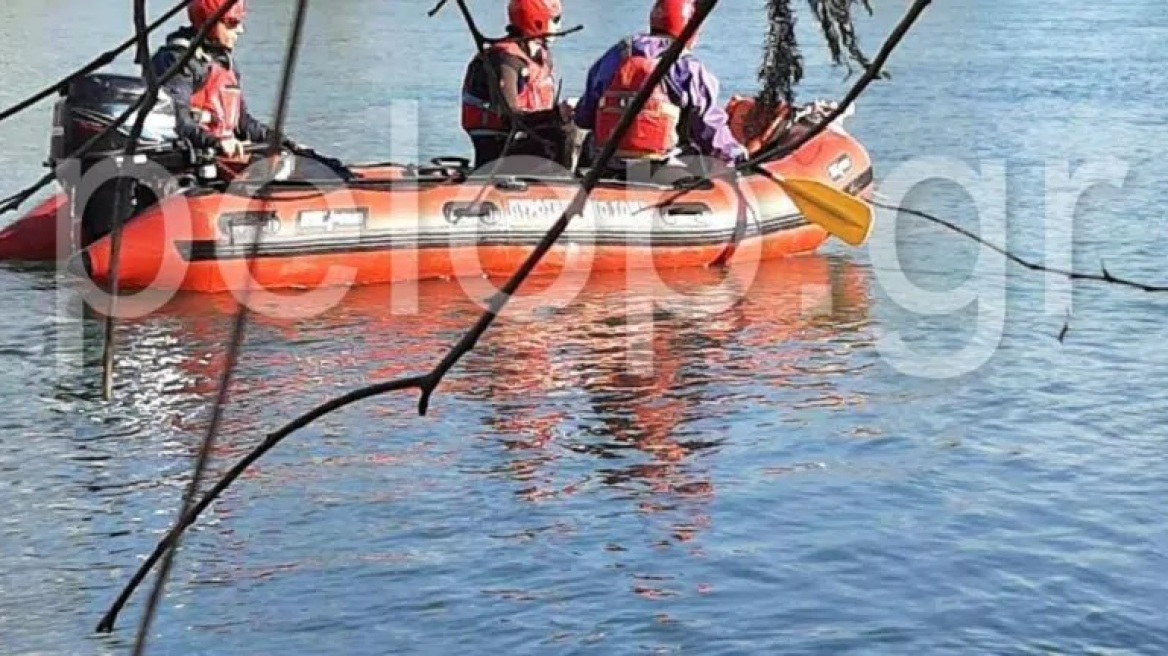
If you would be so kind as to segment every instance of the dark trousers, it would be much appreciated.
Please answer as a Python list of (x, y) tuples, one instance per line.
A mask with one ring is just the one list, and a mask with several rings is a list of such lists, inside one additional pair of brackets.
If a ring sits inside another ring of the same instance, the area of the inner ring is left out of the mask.
[(534, 173), (542, 171), (552, 171), (566, 165), (566, 136), (562, 127), (556, 126), (537, 130), (535, 134), (539, 137), (519, 131), (509, 147), (505, 147), (507, 143), (507, 134), (476, 135), (471, 137), (475, 153), (474, 162), (474, 169), (486, 168), (485, 173), (492, 170), (492, 164), (503, 157), (505, 151), (506, 157), (496, 172), (501, 174), (514, 173)]

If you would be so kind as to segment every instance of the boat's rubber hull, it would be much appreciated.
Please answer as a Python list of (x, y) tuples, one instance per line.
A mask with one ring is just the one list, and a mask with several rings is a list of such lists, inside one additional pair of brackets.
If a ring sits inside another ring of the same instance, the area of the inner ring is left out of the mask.
[[(484, 246), (435, 245), (418, 248), (399, 248), (389, 245), (367, 250), (350, 249), (333, 253), (294, 252), (260, 256), (250, 261), (241, 255), (201, 251), (192, 256), (190, 249), (135, 249), (122, 259), (119, 286), (124, 289), (179, 289), (191, 291), (214, 292), (244, 289), (250, 275), (252, 287), (305, 289), (333, 285), (363, 285), (432, 279), (483, 276), (499, 277), (513, 274), (533, 250), (534, 238), (527, 244)], [(553, 246), (532, 272), (537, 275), (567, 272), (574, 273), (653, 269), (660, 270), (707, 266), (715, 262), (727, 247), (727, 241), (682, 246), (629, 246), (583, 244), (571, 241)], [(755, 257), (760, 261), (815, 251), (827, 236), (818, 226), (804, 224), (781, 229), (761, 237), (750, 236), (737, 247), (736, 258)], [(109, 249), (89, 248), (78, 264), (99, 284), (109, 283)], [(127, 236), (131, 242), (134, 235), (128, 228)]]
[[(0, 231), (0, 261), (49, 262), (56, 261), (69, 255), (70, 247), (59, 249), (59, 237), (64, 236), (67, 242), (72, 229), (71, 220), (66, 213), (60, 212), (67, 201), (67, 196), (62, 192), (58, 192), (45, 200), (28, 213)], [(59, 231), (59, 223), (64, 223)]]
[[(118, 268), (118, 288), (219, 292), (257, 286), (270, 289), (372, 284), (441, 278), (510, 275), (522, 264), (579, 190), (579, 180), (564, 178), (528, 181), (526, 185), (482, 187), (486, 178), (463, 183), (402, 181), (402, 175), (380, 172), (370, 178), (397, 178), (394, 183), (353, 185), (320, 189), (280, 189), (264, 201), (239, 193), (194, 193), (169, 197), (126, 223)], [(735, 258), (765, 260), (814, 251), (828, 238), (824, 230), (805, 221), (779, 187), (760, 174), (677, 195), (669, 186), (604, 183), (592, 192), (585, 216), (576, 217), (533, 273), (667, 269), (710, 266), (726, 254), (738, 229), (746, 228), (733, 250)], [(773, 174), (814, 179), (863, 196), (872, 185), (871, 161), (859, 142), (841, 130), (826, 130), (787, 159), (767, 166)], [(105, 287), (111, 283), (111, 240), (108, 236), (89, 245), (71, 268)], [(459, 213), (476, 201), (492, 210), (479, 217)], [(247, 257), (255, 230), (263, 234), (254, 257)], [(653, 205), (674, 198), (669, 210), (657, 211)]]

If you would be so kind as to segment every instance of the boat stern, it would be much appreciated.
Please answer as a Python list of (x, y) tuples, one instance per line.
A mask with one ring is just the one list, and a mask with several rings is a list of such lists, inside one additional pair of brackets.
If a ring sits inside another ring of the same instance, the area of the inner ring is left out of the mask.
[(72, 219), (61, 211), (67, 208), (68, 198), (64, 192), (59, 192), (46, 199), (29, 212), (7, 226), (0, 230), (0, 261), (39, 262), (54, 262), (66, 257), (71, 248), (65, 250), (63, 254), (58, 251), (62, 237), (67, 245), (72, 235)]
[[(188, 261), (177, 245), (190, 242), (209, 229), (214, 220), (184, 193), (168, 198), (129, 220), (122, 228), (116, 267), (117, 288), (126, 290), (159, 289), (182, 289), (192, 274)], [(100, 287), (112, 287), (115, 277), (114, 242), (112, 233), (95, 241), (72, 258), (69, 265), (70, 274), (87, 277)]]

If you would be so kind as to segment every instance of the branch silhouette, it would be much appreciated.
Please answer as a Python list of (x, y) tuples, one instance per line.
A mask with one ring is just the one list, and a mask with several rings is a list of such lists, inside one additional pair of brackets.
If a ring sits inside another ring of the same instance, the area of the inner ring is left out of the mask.
[[(136, 27), (134, 36), (112, 49), (103, 53), (81, 68), (69, 74), (56, 83), (0, 112), (0, 122), (5, 120), (19, 113), (45, 99), (77, 78), (93, 72), (111, 63), (120, 54), (131, 47), (135, 46), (139, 38), (139, 31)], [(147, 34), (151, 33), (185, 8), (193, 0), (182, 0), (149, 25), (145, 30)]]
[[(247, 318), (246, 294), (250, 291), (250, 285), (245, 291), (245, 301), (240, 304), (234, 320), (231, 338), (227, 346), (226, 357), (206, 434), (200, 446), (191, 479), (184, 493), (176, 521), (181, 521), (188, 513), (198, 493), (202, 478), (214, 446), (231, 382), (240, 351)], [(285, 55), (276, 111), (276, 119), (272, 128), (268, 148), (268, 156), (280, 153), (294, 67), (300, 47), (307, 10), (307, 0), (298, 0), (287, 51)], [(160, 554), (162, 562), (141, 621), (134, 648), (134, 656), (140, 656), (144, 651), (150, 627), (154, 618), (181, 539), (177, 534)], [(256, 225), (253, 230), (248, 259), (249, 275), (253, 265), (262, 233), (262, 226)], [(202, 28), (208, 32), (238, 0), (230, 0), (212, 15)], [(145, 0), (135, 0), (138, 20), (144, 11)], [(157, 87), (152, 75), (147, 76), (156, 95)], [(197, 46), (191, 45), (186, 54), (192, 54)], [(146, 36), (140, 32), (141, 44)]]
[[(115, 322), (123, 222), (123, 201), (129, 190), (129, 181), (120, 176), (115, 182), (116, 188), (112, 210), (110, 265), (111, 288), (109, 292), (109, 307), (104, 320), (102, 366), (102, 388), (104, 400), (108, 401), (112, 398), (113, 370), (115, 351)], [(153, 68), (150, 64), (149, 31), (145, 21), (146, 0), (133, 0), (133, 16), (137, 46), (136, 59), (142, 66), (147, 87), (144, 107), (152, 107), (157, 100), (159, 86), (155, 80)], [(128, 136), (122, 159), (116, 160), (119, 170), (123, 162), (132, 162), (148, 113), (142, 110), (137, 116)]]
[(358, 389), (319, 405), (268, 436), (263, 443), (233, 466), (216, 485), (193, 506), (185, 505), (182, 516), (141, 565), (98, 624), (97, 632), (112, 632), (119, 612), (150, 570), (165, 553), (173, 553), (172, 545), (177, 544), (186, 528), (193, 524), (201, 513), (253, 463), (289, 435), (332, 412), (355, 402), (384, 393), (416, 388), (421, 392), (418, 404), (419, 415), (425, 416), (432, 396), (445, 375), (477, 342), (488, 329), (504, 306), (559, 238), (573, 218), (581, 214), (588, 197), (599, 181), (604, 164), (614, 156), (616, 148), (653, 90), (680, 56), (688, 39), (695, 33), (717, 4), (719, 0), (699, 0), (694, 13), (678, 38), (664, 53), (644, 85), (626, 109), (610, 140), (598, 157), (600, 164), (589, 171), (572, 202), (524, 262), (490, 301), (489, 308), (429, 373), (377, 384)]
[(901, 212), (935, 223), (964, 236), (989, 249), (1000, 254), (1008, 260), (1029, 270), (1064, 276), (1070, 280), (1084, 280), (1101, 282), (1155, 293), (1168, 291), (1168, 285), (1153, 285), (1115, 276), (1108, 271), (1105, 265), (1101, 261), (1101, 272), (1097, 274), (1079, 272), (1072, 270), (1053, 267), (1030, 261), (980, 237), (971, 231), (945, 219), (921, 210), (877, 201), (868, 201), (871, 205), (884, 209)]
[(873, 81), (881, 77), (881, 70), (893, 52), (930, 4), (932, 0), (916, 0), (887, 38), (870, 65), (835, 108), (810, 129), (789, 144), (781, 144), (781, 134), (744, 162), (722, 173), (711, 176), (696, 176), (692, 179), (678, 184), (678, 190), (658, 203), (649, 205), (641, 210), (658, 209), (675, 202), (690, 192), (701, 188), (715, 179), (730, 179), (741, 173), (753, 173), (761, 171), (761, 165), (767, 162), (785, 158), (819, 135), (848, 109)]
[[(1022, 258), (1005, 248), (984, 240), (973, 232), (945, 219), (921, 210), (877, 201), (868, 201), (871, 205), (884, 209), (905, 213), (939, 225), (968, 238), (979, 244), (1001, 255), (1010, 261), (1029, 270), (1065, 277), (1069, 280), (1081, 280), (1101, 282), (1107, 284), (1131, 288), (1151, 293), (1168, 292), (1168, 285), (1153, 285), (1115, 276), (1108, 271), (1104, 263), (1100, 261), (1100, 274), (1088, 273), (1048, 266)], [(1069, 312), (1056, 339), (1063, 344), (1070, 329), (1070, 316)]]
[[(191, 40), (188, 49), (156, 82), (159, 87), (174, 77), (187, 65), (201, 45), (206, 41), (215, 22), (240, 0), (228, 0), (213, 14), (213, 20), (202, 27)], [(67, 156), (66, 159), (72, 160), (90, 152), (96, 144), (128, 121), (131, 116), (145, 105), (148, 96), (144, 94), (109, 125), (104, 128)], [(0, 215), (14, 210), (38, 191), (52, 182), (55, 177), (55, 172), (50, 172), (28, 188), (5, 199), (0, 205)]]

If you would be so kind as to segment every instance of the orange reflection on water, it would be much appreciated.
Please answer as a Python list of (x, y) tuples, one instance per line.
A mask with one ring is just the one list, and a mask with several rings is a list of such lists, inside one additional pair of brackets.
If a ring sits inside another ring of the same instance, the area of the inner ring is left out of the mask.
[[(807, 373), (800, 358), (808, 346), (787, 344), (792, 338), (829, 340), (862, 324), (867, 312), (867, 272), (849, 263), (820, 256), (802, 256), (764, 263), (755, 271), (682, 270), (659, 272), (656, 280), (622, 274), (530, 279), (478, 343), (451, 371), (436, 392), (432, 413), (441, 414), (445, 396), (487, 402), (494, 412), (486, 425), (512, 449), (544, 450), (556, 439), (556, 429), (582, 414), (601, 420), (601, 450), (627, 444), (661, 463), (679, 463), (708, 443), (676, 439), (677, 427), (690, 419), (715, 381), (709, 370), (731, 371), (738, 378), (754, 374), (782, 385), (784, 377)], [(305, 407), (365, 383), (422, 373), (434, 365), (478, 317), (495, 281), (427, 282), (404, 294), (394, 285), (350, 289), (341, 303), (322, 314), (298, 319), (273, 317), (261, 306), (250, 312), (248, 336), (266, 340), (262, 352), (245, 344), (243, 362), (252, 375), (237, 375), (231, 397), (257, 399), (278, 391), (289, 408)], [(180, 365), (190, 383), (188, 390), (212, 399), (223, 362), (222, 349), (238, 301), (231, 295), (179, 295), (159, 313), (187, 353)], [(296, 296), (290, 296), (282, 313), (294, 313)]]
[[(359, 411), (395, 427), (442, 421), (448, 412), (467, 444), (502, 444), (488, 474), (514, 481), (518, 500), (544, 503), (597, 490), (629, 502), (636, 513), (659, 520), (663, 543), (683, 544), (700, 556), (696, 538), (713, 521), (704, 509), (718, 491), (705, 460), (727, 438), (732, 407), (766, 402), (765, 389), (798, 386), (820, 404), (847, 402), (804, 361), (815, 347), (861, 333), (868, 314), (867, 270), (819, 255), (766, 262), (756, 272), (697, 270), (661, 272), (657, 281), (617, 274), (571, 279), (533, 279), (438, 388), (427, 420), (412, 415), (417, 392), (397, 393), (395, 400), (367, 400)], [(291, 415), (362, 384), (426, 372), (478, 317), (490, 289), (470, 289), (455, 281), (419, 284), (416, 299), (392, 286), (353, 288), (337, 306), (320, 315), (295, 320), (253, 311), (249, 319), (248, 339), (263, 341), (245, 346), (246, 375), (238, 376), (231, 395), (237, 403), (276, 404)], [(204, 404), (213, 398), (222, 361), (221, 349), (238, 302), (230, 295), (186, 295), (143, 322), (164, 322), (181, 352), (179, 368)], [(216, 453), (217, 469), (248, 451), (273, 425), (260, 423), (257, 413), (231, 411)], [(446, 467), (423, 449), (405, 456), (399, 446), (372, 456), (388, 468), (432, 460), (429, 466)], [(649, 597), (665, 593), (643, 577), (633, 585)], [(189, 450), (193, 453), (202, 431), (187, 420)], [(318, 425), (326, 442), (338, 436), (327, 418)], [(333, 462), (314, 461), (312, 465), (355, 466), (332, 455)], [(216, 505), (221, 519), (231, 508), (229, 500)], [(378, 451), (377, 441), (360, 448)]]

